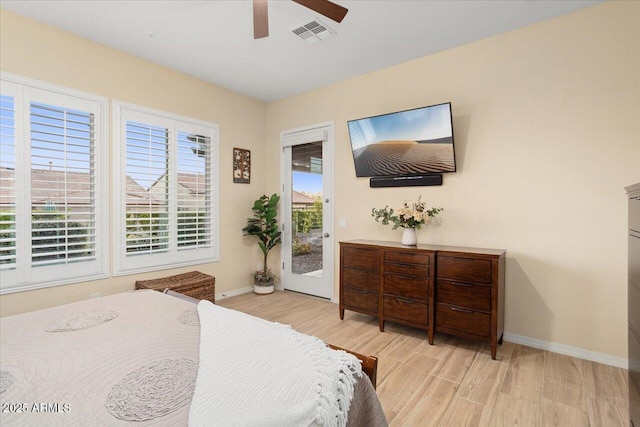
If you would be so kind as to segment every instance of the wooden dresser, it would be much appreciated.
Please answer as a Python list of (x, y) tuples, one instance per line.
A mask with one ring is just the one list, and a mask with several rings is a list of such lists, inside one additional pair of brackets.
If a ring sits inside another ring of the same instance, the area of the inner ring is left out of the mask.
[(379, 316), (380, 307), (381, 271), (379, 251), (375, 248), (364, 245), (341, 245), (340, 294), (340, 306), (341, 320), (344, 316), (344, 309), (355, 311), (375, 316)]
[(381, 332), (384, 328), (384, 322), (388, 320), (427, 330), (431, 341), (433, 337), (433, 328), (428, 328), (433, 322), (433, 318), (429, 309), (433, 304), (434, 252), (429, 250), (415, 249), (408, 249), (401, 247), (381, 247), (382, 268), (383, 274), (382, 289)]
[(632, 426), (640, 427), (640, 183), (626, 187), (629, 199), (628, 218), (629, 223), (628, 242), (628, 268), (629, 272), (628, 279), (628, 359), (629, 363), (628, 378), (630, 422)]
[(459, 248), (459, 250), (438, 250), (436, 258), (436, 282), (435, 331), (451, 334), (488, 342), (491, 344), (492, 357), (495, 359), (498, 344), (501, 344), (504, 327), (504, 289), (505, 251), (475, 250), (468, 248)]
[(434, 332), (439, 331), (491, 343), (492, 356), (495, 360), (497, 344), (501, 341), (504, 328), (504, 250), (482, 249), (433, 245), (404, 246), (399, 243), (363, 240), (340, 242), (340, 319), (344, 318), (345, 309), (379, 317), (380, 330), (384, 331), (385, 321), (396, 322), (427, 330), (429, 343), (433, 344)]

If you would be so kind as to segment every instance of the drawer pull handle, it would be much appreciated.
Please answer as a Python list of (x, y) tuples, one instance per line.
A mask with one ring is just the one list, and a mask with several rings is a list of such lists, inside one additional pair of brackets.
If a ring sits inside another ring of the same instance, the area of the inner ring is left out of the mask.
[(400, 302), (408, 304), (412, 304), (415, 302), (412, 300), (407, 299), (403, 298), (397, 297), (394, 299), (398, 302)]
[(416, 266), (413, 264), (402, 263), (396, 262), (391, 263), (397, 266), (407, 268), (412, 268)]
[(475, 285), (463, 283), (457, 282), (452, 281), (451, 284), (455, 286), (465, 287), (469, 287), (470, 288), (474, 286)]
[(450, 307), (452, 311), (467, 313), (469, 314), (473, 312), (470, 310), (454, 307)]
[(378, 271), (377, 266), (370, 267), (354, 266), (348, 265), (344, 267), (347, 269), (354, 270), (355, 270), (363, 272), (372, 273), (378, 273)]
[(419, 275), (415, 276), (402, 274), (395, 274), (394, 272), (393, 276), (400, 278), (404, 278), (405, 279), (410, 280), (418, 278), (421, 279), (426, 278), (426, 276)]

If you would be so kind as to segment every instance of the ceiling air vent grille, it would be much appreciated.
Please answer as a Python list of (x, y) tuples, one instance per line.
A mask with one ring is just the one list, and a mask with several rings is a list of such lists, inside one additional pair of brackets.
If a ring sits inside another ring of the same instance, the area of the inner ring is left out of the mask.
[(322, 24), (319, 20), (315, 19), (302, 24), (291, 30), (293, 34), (301, 38), (308, 43), (313, 43), (333, 37), (336, 33), (329, 29), (326, 25)]

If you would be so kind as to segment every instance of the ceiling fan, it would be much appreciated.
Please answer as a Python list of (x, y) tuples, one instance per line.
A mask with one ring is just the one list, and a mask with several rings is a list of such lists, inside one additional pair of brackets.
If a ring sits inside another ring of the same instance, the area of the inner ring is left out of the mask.
[[(344, 18), (349, 10), (337, 4), (327, 0), (291, 0), (314, 11), (336, 22), (340, 23)], [(263, 38), (269, 36), (268, 19), (268, 9), (267, 0), (253, 0), (254, 39)]]

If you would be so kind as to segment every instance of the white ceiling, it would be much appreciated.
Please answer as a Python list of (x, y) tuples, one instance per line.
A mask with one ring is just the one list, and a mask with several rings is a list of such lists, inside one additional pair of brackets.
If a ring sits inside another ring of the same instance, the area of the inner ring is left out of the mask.
[[(269, 17), (270, 37), (263, 39), (253, 40), (252, 0), (219, 1), (122, 1), (0, 0), (1, 7), (81, 36), (263, 101), (276, 100), (348, 78), (383, 68), (521, 27), (599, 3), (600, 0), (495, 0), (414, 1), (394, 0), (333, 0), (350, 10), (340, 25), (290, 0), (269, 0)], [(314, 44), (307, 44), (289, 31), (311, 18), (317, 18), (337, 33), (336, 37)]]

